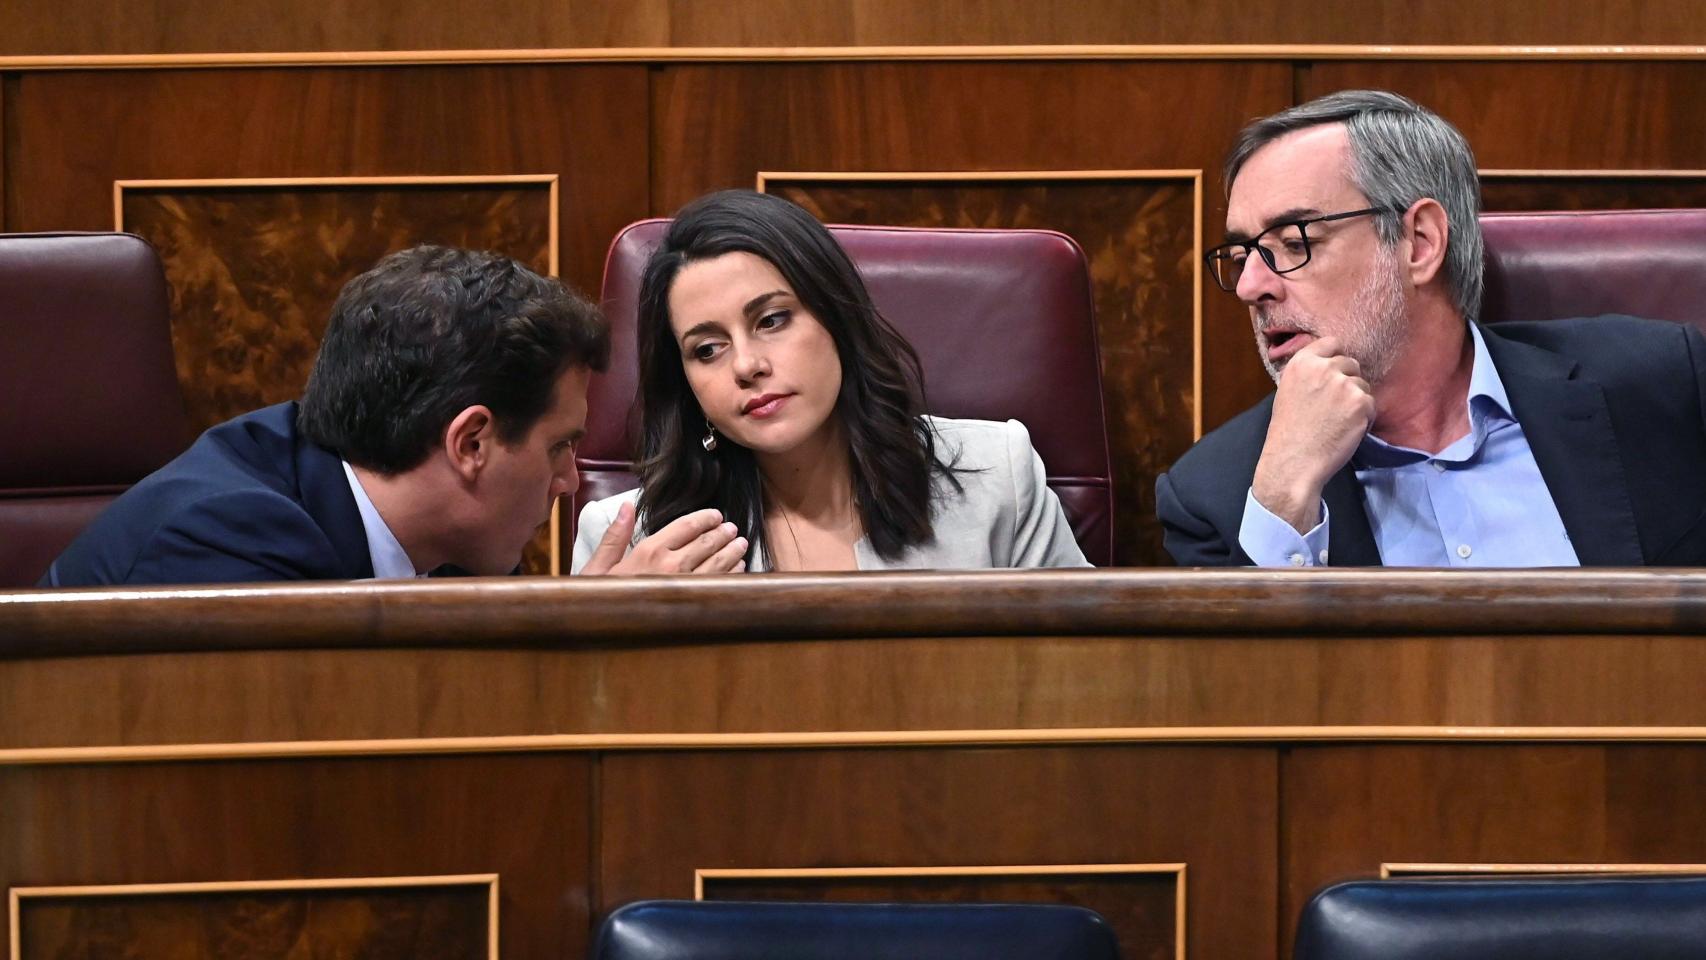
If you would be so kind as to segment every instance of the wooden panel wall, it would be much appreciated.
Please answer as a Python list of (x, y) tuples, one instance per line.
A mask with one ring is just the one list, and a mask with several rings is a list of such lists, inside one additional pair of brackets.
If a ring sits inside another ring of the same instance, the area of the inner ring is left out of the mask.
[[(820, 751), (611, 755), (602, 760), (600, 914), (633, 899), (652, 896), (692, 897), (694, 869), (854, 866), (927, 867), (1012, 864), (1060, 865), (1186, 862), (1190, 889), (1185, 938), (1190, 955), (1202, 957), (1273, 956), (1274, 892), (1261, 879), (1276, 870), (1277, 788), (1276, 751), (1233, 747), (1127, 750), (1080, 747), (1056, 749)], [(1121, 939), (1126, 957), (1173, 957), (1174, 917), (1152, 900), (1114, 898), (1130, 908)], [(1037, 881), (1027, 899), (1066, 900), (1076, 881), (1069, 877)], [(932, 899), (929, 890), (891, 880), (885, 886), (898, 900)], [(811, 899), (794, 891), (781, 899)]]
[(170, 956), (199, 960), (253, 960), (291, 956), (356, 956), (378, 960), (491, 960), (488, 932), (497, 919), (488, 915), (489, 888), (481, 885), (395, 887), (380, 881), (358, 881), (348, 889), (255, 889), (247, 883), (216, 884), (229, 890), (156, 890), (140, 884), (118, 890), (84, 887), (60, 888), (64, 893), (20, 896), (18, 960), (46, 960), (71, 956), (103, 958), (125, 950), (148, 956)]
[[(722, 871), (706, 894), (824, 898), (826, 884), (730, 878), (729, 871), (891, 871), (835, 883), (837, 896), (937, 899), (974, 893), (1093, 904), (1111, 912), (1131, 958), (1177, 958), (1175, 933), (1195, 960), (1285, 957), (1298, 908), (1320, 885), (1397, 863), (1706, 864), (1699, 798), (1706, 789), (1706, 574), (1696, 571), (1407, 572), (1403, 571), (1094, 571), (739, 578), (438, 581), (173, 591), (0, 594), (0, 888), (498, 874), (504, 956), (584, 958), (595, 918), (630, 899), (693, 896), (697, 871)], [(153, 912), (119, 919), (88, 957), (139, 956), (150, 937), (188, 940)], [(429, 917), (373, 894), (355, 893), (397, 936), (479, 913), (465, 897)], [(69, 924), (26, 912), (25, 944), (69, 944)], [(1177, 886), (1145, 879), (1144, 865), (1184, 864), (1184, 916), (1168, 911)], [(361, 924), (311, 934), (318, 946), (364, 940), (375, 928)], [(929, 869), (996, 868), (955, 885)], [(373, 948), (349, 952), (384, 957), (431, 952)]]
[(647, 168), (646, 69), (640, 66), (553, 65), (31, 73), (20, 76), (8, 124), (6, 230), (112, 230), (112, 182), (125, 179), (546, 174), (560, 175), (561, 273), (584, 289), (596, 290), (609, 237), (649, 206), (642, 172)]
[[(1217, 240), (1225, 210), (1218, 172), (1222, 152), (1244, 121), (1323, 92), (1353, 86), (1391, 87), (1428, 103), (1465, 130), (1485, 169), (1562, 171), (1706, 170), (1706, 132), (1693, 105), (1706, 98), (1706, 60), (1500, 59), (1479, 60), (1363, 59), (1338, 60), (1230, 59), (781, 61), (483, 64), (38, 71), (0, 68), (0, 204), (6, 231), (112, 228), (111, 184), (124, 179), (548, 175), (559, 177), (560, 273), (585, 291), (598, 289), (607, 242), (626, 222), (668, 212), (709, 189), (752, 186), (762, 171), (870, 173), (1131, 170), (1196, 172), (1202, 179), (1202, 244)], [(1188, 422), (1213, 429), (1272, 389), (1253, 353), (1246, 311), (1206, 280), (1147, 298), (1135, 288), (1129, 316), (1103, 316), (1107, 405), (1114, 425), (1121, 564), (1162, 560), (1151, 518), (1154, 475), (1189, 444)], [(1489, 208), (1693, 205), (1706, 200), (1706, 176), (1629, 178), (1596, 174), (1496, 180), (1488, 189)], [(682, 31), (757, 31), (792, 19), (767, 4), (658, 3), (617, 14), (615, 5), (567, 7), (598, 29), (657, 20)], [(921, 31), (951, 21), (966, 29), (1001, 15), (848, 0), (812, 22), (870, 31), (891, 20)], [(1164, 204), (1130, 226), (1149, 233), (1127, 245), (1178, 274), (1199, 252), (1180, 227), (1182, 212)], [(335, 5), (323, 26), (328, 39), (361, 17)], [(1626, 22), (1642, 30), (1664, 21), (1663, 4), (1649, 4)], [(1509, 16), (1496, 4), (1458, 10), (1467, 23)], [(1190, 295), (1200, 294), (1200, 352), (1181, 349), (1197, 308)], [(286, 253), (268, 270), (280, 276), (312, 268)], [(1182, 396), (1200, 364), (1201, 408)], [(401, 16), (383, 21), (402, 36), (419, 25)], [(1099, 274), (1118, 295), (1122, 263)], [(1374, 11), (1366, 22), (1400, 24), (1399, 15)], [(1119, 9), (1112, 2), (1086, 7), (1088, 19)], [(1164, 351), (1148, 347), (1152, 331), (1166, 331)], [(552, 43), (539, 15), (525, 21)]]
[[(265, 762), (0, 767), (0, 887), (17, 887), (499, 874), (503, 951), (514, 958), (582, 956), (589, 924), (591, 835), (586, 812), (592, 795), (591, 760), (585, 756), (490, 756)], [(190, 947), (170, 932), (171, 917), (147, 911), (138, 927), (109, 930), (106, 943), (80, 957), (126, 957), (125, 947), (166, 939), (177, 956)], [(348, 955), (395, 957), (448, 956), (430, 943), (396, 944), (379, 935)], [(385, 921), (407, 924), (417, 911), (398, 909), (391, 891), (374, 898), (348, 893)], [(323, 931), (303, 954), (319, 955), (364, 933), (360, 930)], [(239, 940), (212, 954), (218, 957), (285, 956)], [(439, 917), (437, 922), (462, 926), (473, 920)], [(484, 935), (484, 898), (479, 899), (479, 930)]]
[[(892, 870), (892, 874), (830, 883), (772, 878), (705, 881), (706, 898), (932, 901), (990, 894), (989, 899), (1081, 903), (1108, 913), (1126, 956), (1165, 960), (1183, 955), (1199, 959), (1288, 957), (1300, 908), (1314, 891), (1336, 880), (1377, 876), (1387, 863), (1535, 866), (1706, 864), (1698, 799), (1706, 784), (1706, 744), (1629, 741), (1595, 743), (1138, 743), (801, 749), (699, 749), (150, 762), (100, 761), (0, 767), (0, 888), (498, 874), (502, 956), (586, 958), (596, 920), (634, 899), (695, 897), (695, 872)], [(19, 920), (25, 955), (132, 956), (150, 950), (224, 959), (286, 956), (280, 944), (379, 957), (483, 957), (484, 898), (465, 890), (411, 892), (375, 882), (329, 895), (192, 893), (171, 905), (130, 897), (107, 905), (28, 900)], [(1120, 866), (1184, 864), (1184, 910), (1170, 875)], [(965, 880), (927, 876), (938, 867), (993, 869)], [(1008, 865), (1060, 870), (1005, 879)], [(1114, 873), (1071, 872), (1073, 868), (1121, 867)]]
[(1325, 0), (1306, 8), (1241, 3), (1236, 0), (1085, 0), (1065, 6), (1019, 0), (950, 0), (938, 3), (892, 0), (692, 0), (496, 0), (488, 5), (470, 0), (333, 0), (308, 8), (283, 0), (234, 5), (212, 0), (16, 0), (0, 7), (0, 55), (266, 51), (856, 45), (1381, 43), (1385, 44), (1696, 44), (1706, 41), (1706, 27), (1693, 0), (1573, 0), (1545, 5), (1457, 0)]

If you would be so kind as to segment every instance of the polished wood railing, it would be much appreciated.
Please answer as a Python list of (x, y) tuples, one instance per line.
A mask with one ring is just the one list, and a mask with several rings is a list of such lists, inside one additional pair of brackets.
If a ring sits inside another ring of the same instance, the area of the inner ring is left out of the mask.
[(593, 919), (623, 901), (649, 896), (1072, 899), (1109, 914), (1131, 955), (1283, 955), (1297, 907), (1323, 881), (1394, 869), (1687, 869), (1706, 860), (1697, 808), (1706, 768), (1706, 571), (1436, 572), (1111, 570), (609, 580), (537, 579), (0, 593), (0, 882), (18, 893), (19, 957), (51, 956), (121, 928), (134, 943), (204, 916), (203, 933), (265, 953), (254, 919), (361, 915), (369, 920), (291, 927), (331, 948), (388, 956), (400, 931), (484, 952), (497, 931), (504, 956), (583, 956)]

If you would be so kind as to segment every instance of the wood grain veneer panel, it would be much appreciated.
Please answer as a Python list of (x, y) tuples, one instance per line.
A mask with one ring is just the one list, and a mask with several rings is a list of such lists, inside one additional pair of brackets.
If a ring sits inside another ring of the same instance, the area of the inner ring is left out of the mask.
[(1396, 61), (1315, 62), (1303, 76), (1299, 95), (1305, 99), (1340, 89), (1371, 87), (1394, 90), (1425, 104), (1458, 127), (1470, 143), (1480, 167), (1515, 169), (1694, 169), (1706, 158), (1706, 127), (1699, 123), (1696, 105), (1706, 98), (1706, 62), (1471, 62), (1444, 64)]
[(1706, 828), (1698, 814), (1700, 792), (1706, 785), (1706, 747), (1699, 744), (1647, 745), (1437, 745), (1302, 746), (1291, 749), (1280, 762), (1286, 819), (1282, 841), (1281, 916), (1287, 919), (1281, 941), (1289, 942), (1297, 913), (1313, 890), (1336, 879), (1378, 875), (1381, 863), (1706, 863)]
[[(721, 755), (676, 753), (607, 756), (601, 769), (601, 912), (637, 897), (693, 895), (694, 870), (701, 867), (900, 866), (1185, 862), (1189, 873), (1186, 944), (1195, 957), (1272, 956), (1276, 950), (1270, 876), (1276, 868), (1275, 752), (1270, 749), (1171, 747), (1140, 749), (1064, 748), (747, 752)], [(1129, 916), (1138, 929), (1127, 956), (1171, 956), (1170, 917), (1157, 917), (1133, 904)], [(1056, 887), (1039, 877), (1039, 895), (1064, 901), (1074, 895), (1070, 876)]]
[(646, 71), (643, 66), (500, 66), (76, 72), (23, 75), (11, 119), (18, 152), (11, 170), (12, 230), (112, 229), (112, 183), (117, 180), (282, 177), (559, 175), (561, 276), (584, 291), (597, 291), (609, 237), (647, 211)]
[[(972, 4), (921, 4), (900, 0), (853, 0), (855, 43), (1229, 43), (1252, 44), (1291, 43), (1544, 43), (1686, 43), (1705, 37), (1695, 9), (1684, 0), (1589, 2), (1575, 0), (1549, 8), (1544, 18), (1519, 5), (1478, 3), (1473, 0), (1431, 0), (1424, 9), (1387, 0), (1327, 0), (1310, 8), (1307, 17), (1285, 6), (1251, 8), (1230, 0), (1085, 0), (1068, 8), (1010, 0)], [(774, 26), (775, 32), (802, 30), (799, 24)]]
[[(1224, 151), (1246, 119), (1279, 110), (1291, 102), (1291, 70), (1284, 63), (1179, 63), (923, 63), (683, 65), (659, 69), (653, 88), (652, 194), (655, 211), (665, 215), (706, 190), (751, 186), (758, 171), (1204, 170), (1204, 243), (1220, 237), (1225, 211), (1217, 174)], [(1209, 430), (1265, 395), (1272, 386), (1254, 354), (1246, 311), (1204, 278), (1202, 425)]]
[[(529, 755), (20, 767), (0, 768), (0, 888), (72, 885), (498, 874), (504, 955), (531, 957), (582, 957), (589, 932), (588, 899), (591, 844), (586, 810), (591, 798), (591, 760), (585, 756)], [(371, 921), (375, 946), (394, 933), (377, 914)], [(417, 910), (424, 922), (437, 908)]]
[(424, 242), (503, 252), (542, 274), (550, 274), (551, 185), (547, 183), (478, 183), (326, 185), (309, 182), (276, 186), (232, 186), (216, 183), (125, 186), (120, 227), (149, 241), (161, 255), (171, 292), (173, 350), (189, 416), (200, 431), (246, 411), (300, 397), (336, 297), (345, 283), (387, 254)]
[(165, 1), (74, 0), (48, 10), (43, 0), (22, 0), (0, 9), (0, 54), (131, 53), (198, 51), (436, 49), (640, 46), (980, 44), (1311, 43), (1677, 44), (1706, 42), (1697, 9), (1687, 0), (1571, 0), (1548, 7), (1543, 17), (1524, 5), (1435, 0), (1422, 9), (1392, 0), (1324, 0), (1303, 17), (1283, 6), (1253, 7), (1225, 0), (1087, 0), (1065, 8), (1013, 0), (928, 4), (897, 0), (834, 0), (808, 10), (786, 0), (638, 0), (632, 4), (613, 0), (502, 0), (488, 7), (461, 0), (431, 4), (425, 0), (331, 1), (309, 13), (283, 0), (265, 0), (238, 7), (203, 0)]
[(72, 956), (96, 960), (167, 956), (189, 960), (269, 960), (282, 957), (343, 956), (390, 960), (488, 960), (489, 911), (487, 886), (386, 888), (381, 885), (367, 889), (228, 892), (30, 897), (20, 901), (20, 960), (47, 960)]
[[(552, 183), (412, 183), (345, 185), (306, 183), (272, 186), (231, 186), (217, 182), (125, 186), (118, 196), (120, 227), (150, 240), (161, 256), (171, 294), (171, 325), (175, 363), (190, 420), (198, 431), (260, 407), (301, 397), (335, 299), (345, 283), (389, 253), (423, 242), (499, 251), (543, 274), (552, 274)], [(524, 549), (522, 567), (533, 574), (552, 571), (550, 531), (543, 525)]]
[[(583, 292), (597, 290), (609, 237), (646, 210), (644, 67), (558, 67), (537, 66), (34, 74), (20, 78), (10, 123), (18, 153), (9, 177), (9, 230), (111, 229), (114, 180), (282, 177), (557, 175), (560, 274)], [(497, 247), (541, 265), (548, 208), (513, 186), (505, 189), (366, 193), (354, 188), (319, 193), (159, 192), (133, 210), (136, 225), (163, 247), (179, 308), (174, 330), (193, 415), (204, 424), (294, 393), (310, 360), (329, 299), (344, 279), (396, 245), (427, 238)], [(541, 533), (528, 550), (527, 569), (549, 571), (549, 534)]]
[(486, 49), (667, 44), (670, 25), (663, 0), (574, 0), (573, 4), (544, 0), (496, 0), (491, 4), (462, 0), (329, 0), (310, 9), (286, 0), (265, 0), (234, 6), (211, 0), (141, 0), (133, 5), (106, 0), (73, 0), (51, 8), (41, 0), (20, 0), (0, 8), (0, 55), (119, 53)]
[(1129, 570), (608, 580), (580, 578), (156, 591), (141, 597), (62, 593), (0, 594), (0, 747), (571, 733), (958, 730), (1257, 725), (1706, 726), (1697, 678), (1706, 673), (1706, 646), (1697, 642), (1703, 592), (1698, 574), (1655, 571), (1487, 573), (1366, 571), (1200, 573)]
[(1194, 441), (1197, 203), (1195, 179), (1158, 176), (1085, 180), (1051, 179), (1045, 172), (1034, 179), (986, 181), (877, 180), (858, 182), (781, 178), (766, 190), (795, 201), (826, 222), (944, 227), (1050, 228), (1070, 235), (1083, 247), (1090, 265), (1116, 501), (1115, 564), (1122, 566), (1168, 565), (1154, 508), (1154, 480)]
[(13, 75), (0, 73), (0, 230), (10, 230), (11, 215), (7, 187), (13, 137), (7, 124), (9, 102), (13, 99), (17, 78)]
[(1177, 957), (1178, 876), (1175, 872), (1069, 873), (1038, 875), (1017, 870), (1010, 874), (997, 871), (973, 876), (910, 875), (860, 878), (777, 877), (757, 878), (707, 878), (704, 882), (704, 899), (856, 902), (1025, 903), (1031, 902), (1067, 904), (1092, 909), (1109, 922), (1124, 957), (1160, 960)]

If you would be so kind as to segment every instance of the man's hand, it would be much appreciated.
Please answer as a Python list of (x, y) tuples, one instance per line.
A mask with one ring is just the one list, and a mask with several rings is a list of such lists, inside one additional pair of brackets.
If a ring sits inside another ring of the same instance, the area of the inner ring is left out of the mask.
[(1342, 354), (1337, 339), (1323, 338), (1300, 349), (1286, 364), (1279, 381), (1266, 440), (1255, 471), (1251, 492), (1261, 505), (1303, 534), (1319, 524), (1322, 489), (1330, 478), (1345, 465), (1372, 424), (1376, 413), (1371, 386), (1361, 377), (1358, 361)]
[(610, 575), (726, 573), (742, 570), (748, 539), (738, 536), (735, 524), (722, 522), (721, 513), (714, 509), (701, 510), (679, 518), (628, 550), (636, 522), (634, 504), (625, 501), (599, 544), (581, 571), (581, 575)]

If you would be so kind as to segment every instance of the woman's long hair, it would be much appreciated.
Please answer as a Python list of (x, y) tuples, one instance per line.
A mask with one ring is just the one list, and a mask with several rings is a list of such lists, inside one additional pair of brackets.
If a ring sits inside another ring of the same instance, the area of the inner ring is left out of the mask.
[(824, 226), (802, 208), (778, 197), (738, 189), (709, 194), (682, 208), (645, 267), (639, 295), (637, 343), (640, 368), (641, 449), (637, 470), (642, 482), (641, 507), (647, 534), (694, 510), (715, 506), (746, 535), (773, 570), (774, 556), (763, 538), (763, 485), (753, 453), (730, 441), (707, 453), (701, 444), (705, 418), (687, 380), (669, 312), (670, 289), (682, 266), (733, 252), (747, 252), (773, 264), (836, 343), (843, 383), (832, 415), (839, 419), (849, 443), (854, 495), (865, 533), (879, 557), (894, 559), (909, 547), (931, 542), (931, 482), (939, 471), (958, 489), (952, 467), (937, 458), (933, 433), (921, 417), (924, 411), (922, 372), (915, 350), (877, 311), (854, 265)]

